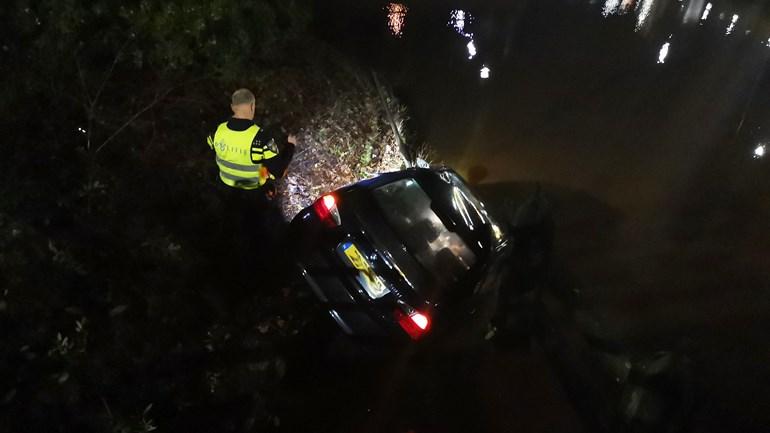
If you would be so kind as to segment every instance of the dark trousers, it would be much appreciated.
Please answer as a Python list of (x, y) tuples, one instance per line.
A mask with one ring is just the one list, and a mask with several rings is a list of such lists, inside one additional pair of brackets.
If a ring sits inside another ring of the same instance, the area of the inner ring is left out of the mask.
[(245, 254), (254, 259), (262, 260), (261, 254), (271, 254), (277, 248), (286, 229), (286, 225), (278, 201), (268, 199), (265, 194), (265, 187), (254, 190), (244, 190), (220, 184), (220, 196), (223, 202), (222, 223), (222, 231), (228, 238), (239, 254)]

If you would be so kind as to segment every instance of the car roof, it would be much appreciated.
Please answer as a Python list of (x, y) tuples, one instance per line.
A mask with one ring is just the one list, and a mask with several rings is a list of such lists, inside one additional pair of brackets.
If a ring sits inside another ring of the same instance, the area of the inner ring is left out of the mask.
[(353, 188), (360, 189), (367, 189), (371, 190), (398, 180), (408, 178), (414, 178), (418, 180), (425, 180), (429, 178), (432, 180), (439, 179), (440, 174), (446, 172), (451, 173), (462, 179), (455, 171), (448, 167), (426, 168), (419, 168), (415, 167), (399, 171), (384, 173), (372, 178), (360, 181), (347, 187), (341, 188), (340, 191), (342, 191)]
[[(449, 167), (438, 167), (436, 168), (411, 168), (395, 172), (385, 173), (371, 179), (368, 179), (338, 190), (341, 193), (355, 190), (368, 192), (390, 183), (403, 179), (415, 179), (430, 198), (438, 205), (434, 210), (440, 213), (441, 219), (449, 217), (458, 224), (459, 233), (474, 250), (479, 242), (484, 246), (481, 250), (487, 250), (492, 247), (494, 243), (488, 229), (482, 230), (475, 230), (464, 223), (462, 219), (452, 211), (451, 190), (456, 187), (447, 180), (443, 179), (441, 175), (446, 173), (454, 175), (467, 186), (463, 178)], [(491, 223), (488, 215), (484, 214), (484, 225), (488, 228)], [(475, 200), (480, 200), (473, 194)]]

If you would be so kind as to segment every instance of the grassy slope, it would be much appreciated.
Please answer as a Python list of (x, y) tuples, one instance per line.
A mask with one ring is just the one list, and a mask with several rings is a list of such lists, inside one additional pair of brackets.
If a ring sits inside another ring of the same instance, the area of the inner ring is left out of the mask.
[[(258, 70), (239, 83), (211, 80), (182, 88), (144, 116), (127, 132), (139, 141), (117, 141), (103, 153), (89, 178), (85, 157), (69, 149), (52, 150), (47, 169), (29, 177), (23, 171), (34, 162), (33, 151), (16, 150), (4, 164), (13, 183), (5, 185), (0, 210), (0, 322), (7, 335), (0, 343), (0, 366), (6, 373), (0, 383), (1, 424), (11, 431), (50, 431), (55, 425), (63, 431), (149, 431), (154, 425), (170, 431), (243, 431), (277, 424), (267, 402), (285, 369), (281, 347), (304, 325), (306, 302), (288, 286), (286, 258), (280, 235), (284, 222), (275, 207), (242, 217), (255, 207), (244, 205), (249, 196), (232, 198), (218, 183), (213, 158), (203, 139), (210, 127), (227, 114), (227, 94), (236, 86), (252, 87), (259, 97), (258, 121), (301, 133), (290, 189), (300, 184), (302, 204), (318, 193), (392, 166), (393, 142), (374, 92), (361, 73), (324, 46), (310, 44), (299, 63)], [(323, 166), (311, 165), (313, 157)]]

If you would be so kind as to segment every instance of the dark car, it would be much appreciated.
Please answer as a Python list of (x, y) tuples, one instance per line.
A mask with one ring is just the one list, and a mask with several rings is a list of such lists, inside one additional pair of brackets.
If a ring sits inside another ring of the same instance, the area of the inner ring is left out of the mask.
[(326, 194), (296, 216), (291, 224), (300, 270), (306, 282), (342, 330), (353, 336), (408, 336), (414, 339), (450, 332), (467, 332), (482, 322), (486, 325), (494, 311), (498, 289), (505, 276), (505, 260), (510, 248), (506, 236), (460, 177), (449, 168), (431, 169), (411, 168), (356, 183)]

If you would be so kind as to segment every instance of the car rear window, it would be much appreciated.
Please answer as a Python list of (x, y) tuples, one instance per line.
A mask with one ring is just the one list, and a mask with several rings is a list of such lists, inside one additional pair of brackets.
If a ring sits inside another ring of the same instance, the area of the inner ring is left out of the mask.
[(373, 192), (375, 200), (382, 211), (386, 220), (403, 242), (409, 252), (431, 275), (442, 287), (455, 284), (467, 273), (476, 262), (476, 256), (459, 235), (449, 230), (431, 208), (431, 200), (416, 180), (408, 178), (399, 180), (377, 188)]

